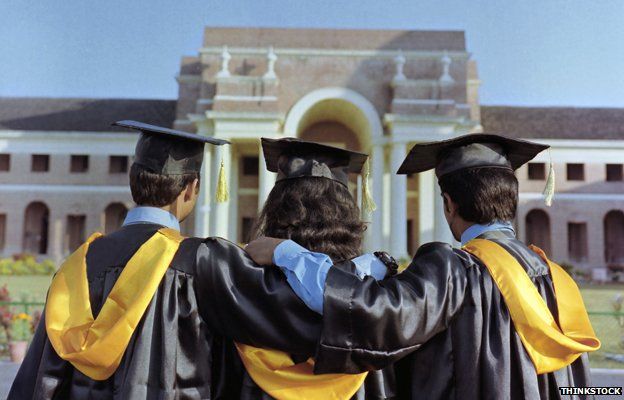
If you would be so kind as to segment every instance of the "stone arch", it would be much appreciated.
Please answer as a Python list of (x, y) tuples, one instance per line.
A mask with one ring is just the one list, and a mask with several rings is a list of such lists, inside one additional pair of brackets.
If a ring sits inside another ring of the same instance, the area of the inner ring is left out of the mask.
[(608, 265), (616, 264), (617, 265), (624, 265), (624, 212), (617, 210), (611, 210), (604, 216), (604, 232), (605, 260)]
[(288, 113), (284, 126), (284, 134), (288, 136), (297, 137), (305, 130), (316, 123), (327, 121), (334, 121), (342, 124), (358, 135), (359, 142), (362, 150), (366, 152), (375, 139), (383, 136), (383, 129), (378, 112), (370, 101), (356, 91), (347, 88), (335, 87), (328, 87), (312, 91), (298, 100)]
[(106, 234), (108, 234), (118, 229), (122, 225), (127, 213), (128, 209), (123, 203), (116, 202), (108, 205), (104, 212), (104, 230)]
[(49, 230), (49, 209), (47, 205), (40, 201), (36, 201), (29, 204), (25, 209), (23, 239), (23, 251), (27, 253), (36, 254), (47, 254), (48, 250)]
[(526, 240), (526, 244), (533, 244), (543, 249), (547, 254), (551, 254), (551, 231), (549, 214), (541, 209), (532, 209), (527, 213), (525, 218)]

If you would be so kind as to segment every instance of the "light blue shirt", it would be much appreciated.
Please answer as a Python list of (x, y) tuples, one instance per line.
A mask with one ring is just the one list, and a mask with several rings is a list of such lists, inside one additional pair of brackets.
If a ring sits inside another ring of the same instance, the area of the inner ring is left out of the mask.
[(515, 236), (515, 231), (511, 222), (505, 222), (497, 221), (490, 224), (483, 225), (481, 224), (475, 224), (471, 226), (462, 233), (461, 238), (461, 245), (464, 246), (470, 241), (476, 238), (484, 233), (492, 231), (505, 231)]
[(180, 225), (178, 219), (172, 214), (166, 211), (156, 207), (143, 206), (139, 206), (129, 210), (123, 224), (123, 226), (127, 225), (145, 223), (151, 223), (161, 225), (179, 231), (180, 229)]
[[(294, 292), (298, 295), (311, 310), (323, 315), (323, 297), (325, 281), (329, 270), (333, 263), (330, 257), (324, 254), (312, 252), (290, 240), (286, 240), (276, 247), (273, 256), (273, 263), (281, 268)], [(352, 260), (355, 264), (357, 276), (361, 279), (367, 276), (372, 276), (377, 280), (383, 279), (386, 274), (386, 267), (378, 258), (371, 254), (366, 254)]]
[[(281, 268), (294, 292), (301, 298), (308, 307), (319, 314), (323, 314), (323, 298), (325, 282), (329, 268), (333, 265), (331, 258), (324, 254), (312, 252), (288, 239), (276, 247), (273, 257), (274, 264)], [(386, 266), (372, 254), (366, 254), (352, 260), (355, 264), (357, 270), (356, 273), (361, 280), (366, 276), (371, 276), (378, 280), (384, 279), (386, 272)], [(474, 224), (464, 232), (461, 237), (462, 245), (486, 232), (495, 231), (506, 231), (512, 233), (515, 237), (515, 232), (511, 223), (507, 222), (496, 222), (486, 225)]]

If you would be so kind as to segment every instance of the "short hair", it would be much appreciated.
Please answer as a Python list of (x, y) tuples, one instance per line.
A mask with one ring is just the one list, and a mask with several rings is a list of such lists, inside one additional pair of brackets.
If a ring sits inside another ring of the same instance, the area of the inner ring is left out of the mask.
[(497, 221), (512, 221), (516, 215), (518, 200), (518, 181), (512, 170), (500, 168), (472, 168), (448, 174), (439, 179), (439, 184), (442, 193), (446, 193), (458, 206), (458, 214), (467, 221), (482, 224), (491, 223)]
[(200, 179), (200, 173), (191, 173), (179, 175), (163, 175), (154, 173), (139, 164), (133, 163), (131, 167), (129, 175), (131, 193), (135, 203), (140, 206), (145, 206), (162, 207), (173, 203), (186, 187), (196, 179)]

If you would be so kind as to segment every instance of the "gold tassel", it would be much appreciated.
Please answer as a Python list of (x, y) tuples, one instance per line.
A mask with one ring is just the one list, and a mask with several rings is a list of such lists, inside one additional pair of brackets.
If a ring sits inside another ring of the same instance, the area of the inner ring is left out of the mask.
[(546, 185), (543, 193), (545, 205), (549, 207), (551, 206), (553, 201), (555, 190), (555, 173), (551, 153), (549, 148), (549, 158), (550, 156), (549, 170)]
[(220, 203), (229, 201), (229, 193), (227, 184), (224, 163), (222, 159), (221, 162), (218, 177), (216, 196), (216, 202)]
[(363, 209), (366, 213), (370, 213), (376, 210), (377, 207), (371, 194), (369, 185), (369, 181), (370, 169), (369, 160), (367, 159), (363, 167), (362, 197), (362, 205)]

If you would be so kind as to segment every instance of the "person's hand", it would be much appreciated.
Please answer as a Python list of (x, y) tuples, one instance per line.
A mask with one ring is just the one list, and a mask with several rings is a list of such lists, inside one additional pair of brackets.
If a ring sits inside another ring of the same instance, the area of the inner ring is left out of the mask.
[(260, 265), (273, 265), (273, 255), (275, 248), (285, 239), (279, 239), (268, 237), (262, 236), (250, 242), (245, 248), (246, 252), (249, 254), (253, 261)]

